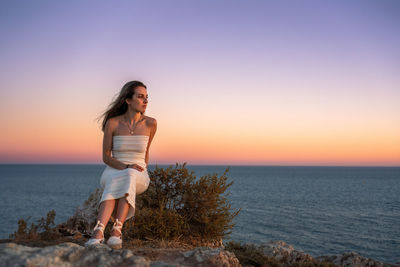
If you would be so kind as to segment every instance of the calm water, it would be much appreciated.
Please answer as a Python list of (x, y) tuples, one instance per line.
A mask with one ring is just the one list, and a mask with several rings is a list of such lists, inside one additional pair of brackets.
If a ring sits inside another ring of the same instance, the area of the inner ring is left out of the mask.
[[(400, 261), (400, 167), (295, 167), (261, 166), (231, 166), (228, 174), (229, 180), (235, 182), (230, 188), (228, 197), (234, 209), (243, 208), (235, 220), (236, 225), (229, 239), (259, 244), (273, 240), (282, 240), (314, 256), (334, 254), (349, 251), (355, 251), (364, 256), (392, 263)], [(6, 238), (17, 229), (17, 219), (31, 217), (30, 222), (46, 216), (47, 212), (53, 208), (56, 212), (56, 224), (66, 221), (99, 184), (100, 177), (105, 165), (0, 165), (1, 197), (0, 238)], [(215, 173), (222, 174), (227, 166), (186, 166), (198, 176)], [(151, 171), (155, 166), (148, 166)]]

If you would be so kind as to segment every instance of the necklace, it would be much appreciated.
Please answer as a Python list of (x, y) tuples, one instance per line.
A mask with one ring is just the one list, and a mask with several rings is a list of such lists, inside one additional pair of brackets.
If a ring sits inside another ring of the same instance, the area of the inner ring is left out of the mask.
[(142, 116), (141, 116), (133, 128), (132, 130), (129, 123), (129, 122), (126, 121), (127, 126), (129, 129), (131, 135), (133, 135), (134, 131), (134, 130), (139, 122), (140, 122)]

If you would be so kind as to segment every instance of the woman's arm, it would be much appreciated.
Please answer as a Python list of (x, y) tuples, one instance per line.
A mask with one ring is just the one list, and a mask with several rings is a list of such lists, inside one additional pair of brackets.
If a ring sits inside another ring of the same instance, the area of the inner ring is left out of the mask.
[(148, 166), (149, 156), (149, 151), (150, 145), (156, 132), (157, 128), (157, 123), (156, 119), (152, 118), (149, 122), (149, 126), (151, 129), (149, 139), (149, 141), (147, 145), (146, 154), (145, 159), (146, 167)]
[(112, 141), (113, 133), (116, 128), (118, 124), (117, 120), (113, 118), (107, 120), (105, 127), (103, 139), (103, 162), (113, 168), (121, 170), (126, 168), (126, 164), (116, 159), (111, 156), (112, 145)]

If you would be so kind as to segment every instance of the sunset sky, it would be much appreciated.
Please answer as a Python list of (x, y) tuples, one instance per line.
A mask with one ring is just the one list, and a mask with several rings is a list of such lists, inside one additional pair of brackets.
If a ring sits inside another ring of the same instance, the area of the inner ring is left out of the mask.
[(148, 86), (149, 102), (146, 115), (157, 119), (158, 129), (150, 149), (150, 164), (171, 164), (186, 162), (190, 164), (261, 165), (400, 166), (400, 1), (385, 1), (183, 1), (0, 1), (0, 122), (0, 163), (102, 163), (102, 132), (96, 120), (127, 81), (140, 80)]

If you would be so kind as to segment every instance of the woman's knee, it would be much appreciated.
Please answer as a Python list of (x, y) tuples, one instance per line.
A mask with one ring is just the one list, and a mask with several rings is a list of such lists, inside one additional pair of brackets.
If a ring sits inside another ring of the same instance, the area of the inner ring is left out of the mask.
[(146, 181), (141, 180), (136, 183), (136, 193), (137, 195), (141, 194), (147, 190), (149, 186), (149, 183)]
[(128, 173), (131, 177), (135, 177), (139, 174), (137, 173), (141, 173), (139, 171), (133, 168), (128, 168)]
[(116, 199), (108, 199), (110, 200), (106, 200), (108, 204), (112, 205), (113, 204), (115, 203)]
[(105, 200), (100, 203), (99, 207), (107, 208), (109, 207), (113, 207), (115, 204), (115, 199), (111, 199), (109, 200)]
[(118, 199), (118, 204), (121, 203), (122, 204), (123, 203), (127, 203), (128, 201), (127, 200), (127, 196), (130, 194), (125, 194), (125, 196)]

